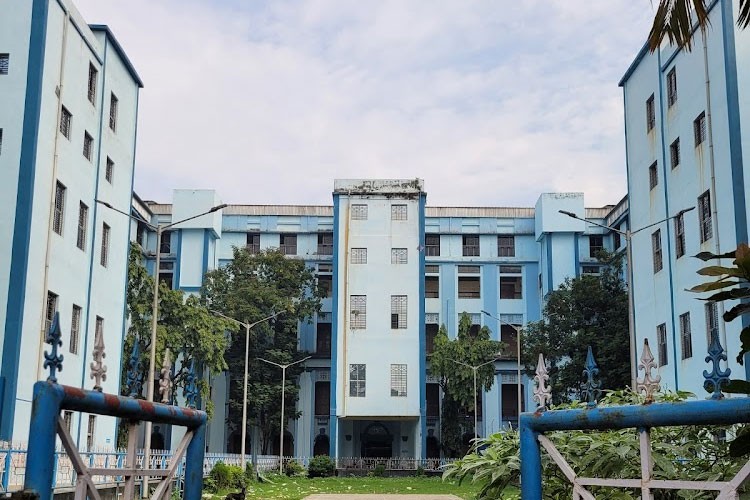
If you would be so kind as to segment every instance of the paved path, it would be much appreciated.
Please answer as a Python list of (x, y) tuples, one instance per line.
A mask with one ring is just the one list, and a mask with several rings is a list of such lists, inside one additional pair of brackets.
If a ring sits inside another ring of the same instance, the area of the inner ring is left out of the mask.
[(341, 500), (345, 499), (366, 500), (462, 500), (458, 497), (453, 495), (433, 495), (415, 494), (411, 495), (397, 494), (316, 494), (305, 497), (305, 500)]

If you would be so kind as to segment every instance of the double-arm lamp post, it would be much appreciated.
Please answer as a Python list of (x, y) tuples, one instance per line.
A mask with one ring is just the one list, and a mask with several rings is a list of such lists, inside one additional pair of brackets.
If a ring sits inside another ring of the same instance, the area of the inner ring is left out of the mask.
[(477, 406), (477, 370), (482, 367), (488, 364), (493, 363), (498, 359), (493, 357), (493, 359), (485, 362), (478, 365), (470, 365), (466, 363), (452, 359), (448, 359), (451, 361), (469, 368), (473, 371), (474, 403), (474, 439), (476, 443), (478, 436), (478, 428), (477, 417), (478, 413)]
[(504, 321), (484, 310), (480, 312), (497, 321), (501, 325), (506, 325), (510, 327), (515, 331), (516, 335), (517, 376), (517, 418), (519, 418), (522, 411), (522, 389), (521, 366), (521, 346), (522, 326), (517, 325)]
[(575, 213), (563, 210), (558, 210), (558, 212), (572, 218), (586, 222), (612, 231), (622, 236), (626, 242), (626, 263), (628, 270), (628, 281), (627, 285), (628, 293), (628, 318), (630, 349), (631, 381), (631, 389), (635, 390), (637, 377), (637, 358), (635, 330), (633, 287), (633, 280), (632, 237), (636, 234), (644, 230), (672, 219), (680, 217), (685, 213), (695, 209), (695, 206), (681, 210), (673, 215), (652, 223), (633, 231), (629, 227), (624, 231), (618, 229), (577, 215)]
[[(177, 225), (218, 211), (225, 208), (228, 204), (221, 204), (196, 215), (166, 224), (153, 225), (122, 210), (116, 208), (109, 203), (97, 199), (96, 202), (110, 209), (145, 225), (156, 232), (156, 247), (151, 324), (151, 338), (147, 393), (147, 402), (154, 402), (155, 363), (159, 296), (159, 275), (161, 247), (161, 239), (163, 231)], [(144, 468), (149, 468), (150, 458), (151, 437), (152, 423), (147, 420), (145, 428), (144, 459)], [(148, 490), (148, 478), (144, 477), (143, 497), (146, 497)]]
[(246, 438), (247, 418), (247, 398), (249, 343), (250, 330), (255, 326), (259, 324), (270, 320), (282, 313), (278, 312), (252, 323), (243, 322), (225, 315), (218, 311), (211, 310), (212, 313), (217, 315), (238, 325), (244, 327), (245, 331), (245, 346), (244, 369), (243, 400), (241, 444), (241, 468), (245, 469)]
[(304, 358), (288, 364), (281, 364), (261, 358), (257, 358), (258, 360), (278, 367), (282, 369), (281, 413), (280, 426), (280, 438), (279, 461), (279, 473), (283, 475), (283, 450), (285, 426), (284, 424), (285, 396), (286, 369), (291, 366), (301, 363), (312, 357), (311, 355)]

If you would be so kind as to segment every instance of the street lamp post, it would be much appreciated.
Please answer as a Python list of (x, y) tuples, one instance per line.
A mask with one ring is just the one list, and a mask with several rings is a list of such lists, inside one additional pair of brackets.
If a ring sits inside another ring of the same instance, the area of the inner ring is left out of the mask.
[(236, 319), (227, 316), (218, 311), (211, 310), (212, 313), (237, 324), (245, 328), (245, 353), (244, 374), (243, 397), (242, 425), (241, 442), (241, 465), (244, 471), (246, 465), (245, 463), (246, 441), (247, 411), (247, 396), (248, 374), (249, 340), (250, 330), (255, 326), (259, 324), (270, 320), (282, 313), (277, 312), (253, 323), (242, 322)]
[(481, 313), (495, 320), (500, 324), (510, 326), (516, 333), (517, 374), (517, 418), (519, 418), (522, 411), (522, 389), (521, 366), (521, 360), (520, 356), (521, 352), (521, 343), (522, 327), (513, 324), (502, 320), (486, 311), (482, 309)]
[(284, 427), (285, 391), (286, 369), (291, 366), (303, 362), (312, 357), (311, 355), (294, 362), (286, 364), (281, 364), (261, 358), (257, 358), (258, 360), (278, 367), (282, 369), (282, 382), (281, 405), (280, 439), (279, 459), (279, 473), (283, 474), (283, 451), (284, 435), (285, 425)]
[(637, 352), (635, 332), (633, 281), (634, 274), (633, 269), (632, 246), (632, 237), (636, 234), (644, 230), (666, 221), (679, 217), (686, 213), (695, 209), (695, 206), (681, 210), (673, 215), (652, 223), (633, 231), (629, 227), (624, 231), (618, 229), (577, 215), (575, 213), (563, 210), (558, 210), (558, 212), (572, 218), (586, 222), (612, 231), (621, 235), (626, 240), (626, 264), (628, 268), (628, 322), (630, 349), (631, 381), (631, 389), (635, 390), (637, 378)]
[[(177, 225), (220, 210), (225, 208), (227, 204), (217, 205), (206, 211), (190, 217), (163, 225), (159, 224), (154, 225), (134, 217), (130, 214), (113, 206), (107, 202), (97, 199), (96, 202), (112, 210), (144, 224), (156, 232), (156, 250), (154, 276), (153, 296), (151, 326), (151, 339), (147, 394), (147, 401), (153, 404), (154, 396), (155, 363), (158, 311), (159, 303), (158, 299), (159, 287), (160, 247), (162, 234), (164, 230)], [(152, 423), (148, 420), (145, 425), (144, 454), (144, 468), (149, 468)], [(148, 477), (144, 477), (142, 495), (145, 499), (148, 494)]]
[(478, 437), (478, 428), (477, 417), (478, 413), (477, 408), (477, 370), (482, 367), (488, 364), (493, 363), (497, 360), (493, 359), (485, 362), (478, 365), (470, 365), (466, 363), (452, 359), (448, 359), (453, 362), (467, 367), (473, 370), (473, 375), (474, 399), (474, 438), (475, 444)]

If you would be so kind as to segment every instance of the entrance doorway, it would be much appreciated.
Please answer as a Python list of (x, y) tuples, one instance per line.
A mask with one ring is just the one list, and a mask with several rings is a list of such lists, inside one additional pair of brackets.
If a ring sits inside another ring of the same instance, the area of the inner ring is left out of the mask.
[(376, 458), (387, 458), (392, 456), (393, 437), (385, 426), (379, 422), (374, 422), (368, 426), (360, 436), (361, 446), (361, 457)]

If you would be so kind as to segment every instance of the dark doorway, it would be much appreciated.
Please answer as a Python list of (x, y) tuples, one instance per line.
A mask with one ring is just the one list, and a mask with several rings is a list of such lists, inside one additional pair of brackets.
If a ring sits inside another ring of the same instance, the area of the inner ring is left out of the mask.
[(315, 438), (314, 445), (313, 454), (314, 456), (323, 455), (329, 455), (330, 447), (330, 441), (328, 436), (324, 434), (320, 434)]
[(438, 439), (433, 435), (429, 435), (426, 440), (426, 458), (440, 458), (440, 447)]
[(392, 456), (392, 447), (393, 437), (385, 426), (378, 422), (374, 422), (367, 427), (360, 437), (361, 443), (361, 457), (381, 457), (386, 458)]
[[(294, 452), (294, 438), (289, 431), (285, 431), (284, 438), (284, 456), (293, 456)], [(279, 435), (275, 435), (272, 444), (272, 455), (278, 455), (279, 449)]]

